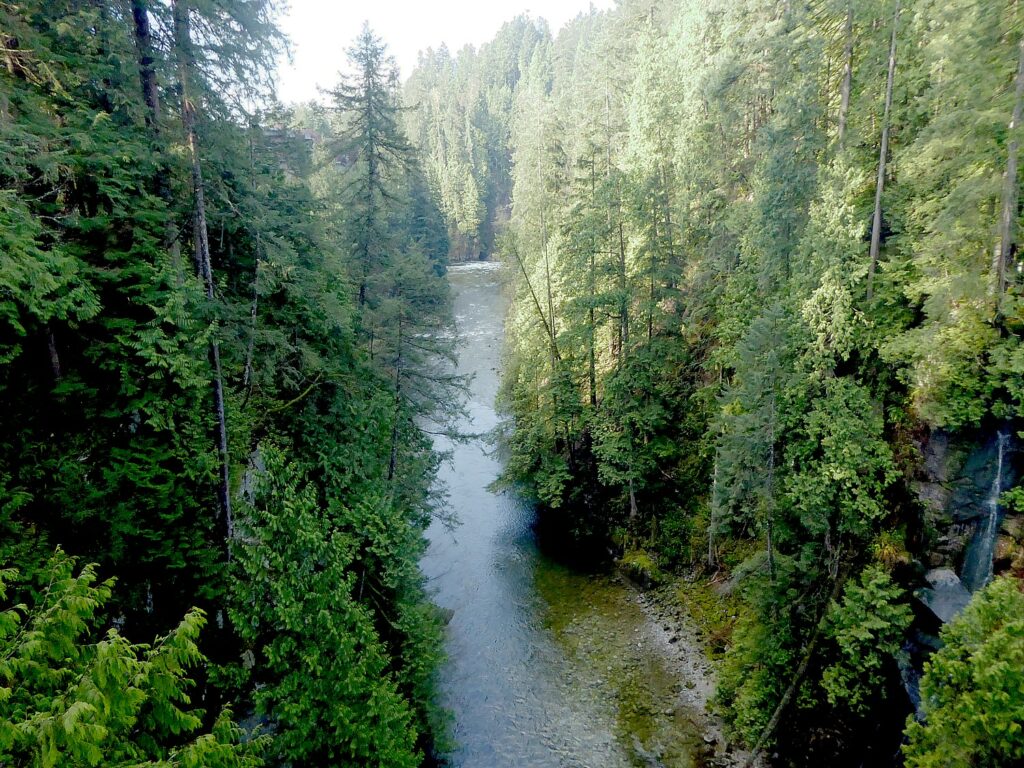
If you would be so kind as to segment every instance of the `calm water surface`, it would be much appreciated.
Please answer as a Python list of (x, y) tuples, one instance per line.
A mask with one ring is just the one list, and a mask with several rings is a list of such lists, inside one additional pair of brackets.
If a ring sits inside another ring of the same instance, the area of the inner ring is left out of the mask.
[[(454, 736), (458, 745), (451, 762), (461, 768), (546, 767), (694, 766), (695, 729), (686, 712), (675, 706), (681, 682), (667, 670), (632, 590), (610, 577), (578, 574), (539, 554), (531, 528), (532, 510), (511, 495), (494, 495), (486, 489), (500, 472), (500, 463), (483, 440), (453, 446), (439, 439), (438, 447), (453, 450), (453, 462), (441, 472), (459, 525), (452, 531), (436, 522), (427, 533), (431, 545), (421, 564), (438, 604), (455, 612), (446, 632), (449, 661), (442, 672), (442, 693), (454, 716)], [(505, 309), (499, 264), (476, 263), (450, 269), (459, 337), (461, 372), (474, 374), (463, 431), (482, 434), (496, 425), (494, 400), (498, 385)]]

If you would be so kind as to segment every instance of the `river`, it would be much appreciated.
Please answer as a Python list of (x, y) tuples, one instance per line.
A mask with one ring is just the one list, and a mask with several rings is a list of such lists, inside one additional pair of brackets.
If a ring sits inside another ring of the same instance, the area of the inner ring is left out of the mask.
[[(460, 521), (454, 529), (435, 522), (428, 531), (429, 547), (421, 564), (436, 603), (454, 612), (447, 628), (448, 661), (441, 674), (442, 697), (453, 714), (453, 735), (457, 745), (451, 761), (456, 768), (601, 768), (659, 766), (686, 768), (697, 765), (698, 727), (678, 696), (685, 683), (673, 669), (634, 589), (612, 575), (580, 574), (539, 553), (531, 526), (533, 510), (510, 494), (493, 494), (487, 489), (502, 467), (483, 439), (453, 445), (439, 437), (437, 448), (452, 451), (452, 461), (439, 473), (450, 494), (450, 509)], [(454, 296), (461, 373), (473, 375), (463, 432), (481, 434), (496, 426), (495, 397), (498, 390), (505, 310), (500, 267), (492, 262), (451, 267), (449, 274)]]

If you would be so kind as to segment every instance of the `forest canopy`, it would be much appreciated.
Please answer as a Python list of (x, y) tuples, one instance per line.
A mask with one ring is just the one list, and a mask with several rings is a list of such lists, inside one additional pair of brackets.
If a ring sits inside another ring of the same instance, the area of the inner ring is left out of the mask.
[(1021, 624), (1024, 559), (1024, 376), (1020, 137), (1024, 105), (1024, 11), (1015, 0), (619, 0), (611, 10), (583, 12), (559, 31), (520, 15), (480, 47), (427, 49), (404, 83), (386, 45), (367, 25), (338, 56), (341, 75), (316, 103), (284, 106), (274, 97), (274, 66), (285, 41), (273, 0), (0, 0), (0, 744), (0, 762), (20, 765), (413, 766), (442, 764), (452, 742), (436, 679), (444, 657), (443, 623), (419, 567), (429, 522), (446, 514), (433, 435), (456, 438), (465, 380), (453, 373), (456, 337), (446, 272), (450, 261), (500, 260), (510, 296), (497, 437), (506, 463), (498, 485), (537, 506), (538, 531), (590, 566), (611, 560), (646, 583), (676, 584), (719, 672), (715, 709), (731, 741), (778, 765), (1012, 766), (1024, 762)]

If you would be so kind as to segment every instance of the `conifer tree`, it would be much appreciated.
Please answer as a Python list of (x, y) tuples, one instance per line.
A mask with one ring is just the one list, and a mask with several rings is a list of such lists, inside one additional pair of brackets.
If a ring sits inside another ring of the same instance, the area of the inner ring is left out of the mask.
[(393, 242), (388, 221), (388, 206), (394, 198), (396, 180), (411, 164), (411, 148), (401, 131), (399, 123), (398, 78), (396, 64), (381, 41), (365, 23), (362, 32), (346, 53), (352, 71), (332, 93), (335, 108), (339, 111), (343, 122), (339, 140), (331, 149), (334, 161), (345, 166), (348, 179), (347, 201), (357, 264), (354, 278), (358, 288), (358, 305), (362, 310), (369, 298), (380, 299), (380, 287), (371, 284), (387, 267)]
[[(94, 639), (100, 613), (111, 598), (114, 580), (98, 582), (95, 566), (88, 565), (76, 571), (76, 562), (59, 550), (38, 576), (44, 586), (32, 605), (19, 604), (0, 612), (0, 694), (0, 757), (20, 765), (44, 766), (155, 765), (191, 765), (200, 768), (239, 768), (262, 765), (260, 755), (267, 739), (242, 739), (227, 710), (216, 719), (211, 732), (202, 734), (205, 713), (191, 707), (189, 670), (206, 662), (195, 643), (206, 620), (202, 611), (191, 610), (174, 630), (149, 645), (132, 644), (114, 628)], [(17, 572), (12, 569), (2, 571), (0, 598), (6, 602)]]
[(908, 718), (908, 741), (904, 749), (908, 765), (917, 768), (936, 766), (1012, 765), (1024, 758), (1024, 737), (1019, 722), (1024, 711), (1021, 676), (1024, 647), (1021, 625), (1024, 614), (1024, 596), (1014, 578), (1004, 577), (995, 581), (976, 594), (965, 610), (942, 630), (943, 647), (927, 662), (921, 683), (923, 720)]
[(400, 696), (387, 670), (387, 656), (375, 632), (371, 612), (356, 599), (365, 586), (365, 570), (360, 578), (352, 567), (358, 544), (343, 531), (332, 531), (318, 504), (316, 489), (284, 464), (284, 457), (266, 444), (260, 450), (261, 463), (254, 490), (254, 502), (241, 525), (244, 544), (238, 553), (237, 594), (232, 616), (251, 657), (258, 711), (272, 718), (279, 732), (273, 747), (281, 759), (309, 762), (349, 762), (377, 766), (415, 766), (419, 764), (409, 706)]

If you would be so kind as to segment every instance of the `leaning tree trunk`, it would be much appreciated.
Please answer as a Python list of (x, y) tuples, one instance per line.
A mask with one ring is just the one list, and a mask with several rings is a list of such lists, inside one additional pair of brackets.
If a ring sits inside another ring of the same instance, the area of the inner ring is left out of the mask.
[(998, 311), (1007, 281), (1007, 271), (1014, 245), (1018, 203), (1018, 140), (1016, 134), (1019, 129), (1024, 99), (1024, 36), (1018, 43), (1018, 65), (1015, 83), (1015, 99), (1008, 134), (1007, 163), (1003, 181), (1001, 213), (1000, 217), (998, 246), (993, 258), (993, 272), (996, 307)]
[(525, 283), (529, 291), (533, 304), (544, 330), (545, 335), (550, 345), (550, 352), (556, 363), (561, 361), (560, 353), (557, 346), (557, 341), (550, 324), (531, 281), (525, 263), (514, 244), (510, 250), (520, 268)]
[(871, 299), (873, 295), (873, 281), (879, 255), (882, 218), (882, 198), (886, 168), (890, 128), (890, 117), (896, 60), (897, 29), (900, 10), (900, 0), (896, 0), (891, 36), (881, 142), (879, 157), (874, 210), (870, 246), (870, 260), (867, 283), (867, 299)]
[[(194, 226), (194, 256), (197, 275), (204, 281), (207, 298), (212, 301), (214, 297), (214, 282), (211, 263), (204, 186), (196, 126), (195, 102), (189, 85), (194, 67), (187, 0), (172, 0), (175, 54), (177, 59), (181, 106), (181, 115), (190, 160), (194, 200), (193, 222)], [(228, 555), (230, 559), (233, 528), (230, 492), (230, 465), (223, 380), (221, 366), (219, 344), (214, 340), (210, 345), (209, 355), (213, 369), (214, 406), (218, 425), (218, 444), (221, 466), (220, 498), (224, 519)]]
[(833, 580), (830, 594), (825, 603), (814, 630), (803, 651), (803, 655), (791, 681), (759, 736), (743, 764), (743, 768), (752, 768), (761, 750), (780, 724), (783, 715), (797, 693), (809, 669), (825, 627), (830, 604), (838, 598), (844, 581), (843, 574), (837, 573)]

